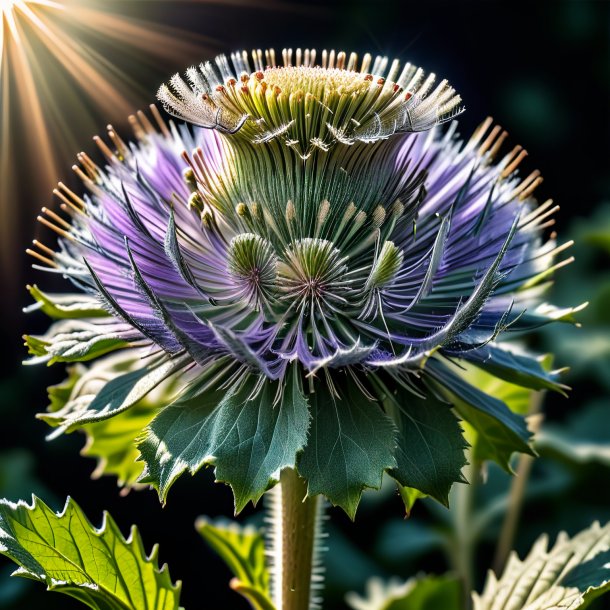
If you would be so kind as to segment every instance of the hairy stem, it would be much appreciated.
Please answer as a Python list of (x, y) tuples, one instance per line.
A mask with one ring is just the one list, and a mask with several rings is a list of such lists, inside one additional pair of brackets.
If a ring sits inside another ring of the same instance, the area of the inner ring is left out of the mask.
[(316, 607), (315, 590), (319, 576), (319, 547), (321, 507), (319, 497), (306, 498), (306, 484), (293, 469), (284, 469), (281, 474), (279, 484), (271, 509), (271, 550), (274, 602), (278, 610), (310, 610)]

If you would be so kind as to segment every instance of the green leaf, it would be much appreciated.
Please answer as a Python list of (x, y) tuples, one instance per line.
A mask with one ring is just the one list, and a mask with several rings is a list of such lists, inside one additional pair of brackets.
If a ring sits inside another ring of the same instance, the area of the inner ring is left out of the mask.
[(460, 362), (461, 369), (460, 375), (465, 381), (478, 390), (503, 402), (513, 413), (524, 416), (528, 414), (531, 410), (535, 397), (540, 395), (535, 391), (515, 384), (498, 377), (491, 373), (465, 362)]
[(449, 576), (427, 576), (411, 579), (403, 583), (392, 581), (385, 583), (378, 578), (373, 578), (367, 583), (366, 596), (362, 597), (350, 592), (346, 599), (349, 606), (354, 610), (461, 610), (461, 589), (459, 581)]
[(44, 583), (49, 590), (64, 593), (79, 600), (94, 610), (177, 610), (179, 605), (180, 583), (174, 585), (165, 566), (158, 568), (158, 547), (154, 547), (150, 557), (146, 555), (139, 533), (134, 526), (127, 541), (111, 517), (105, 513), (102, 527), (97, 529), (92, 526), (76, 503), (69, 498), (62, 513), (57, 514), (35, 497), (31, 506), (23, 502), (13, 504), (4, 500), (0, 501), (0, 552), (21, 566), (14, 574)]
[(315, 392), (309, 395), (312, 406), (312, 421), (308, 443), (298, 461), (298, 472), (308, 481), (308, 496), (323, 494), (335, 505), (340, 506), (353, 519), (364, 488), (380, 489), (384, 470), (397, 467), (393, 453), (396, 443), (396, 430), (392, 422), (384, 413), (378, 403), (370, 400), (353, 384), (346, 383), (337, 388), (341, 397), (334, 396), (324, 384), (318, 384)]
[(125, 330), (114, 322), (105, 324), (99, 323), (93, 323), (83, 320), (63, 320), (52, 325), (45, 335), (39, 336), (24, 336), (25, 342), (29, 352), (35, 358), (25, 363), (30, 364), (46, 362), (50, 365), (59, 362), (75, 362), (91, 360), (113, 351), (128, 347), (129, 343), (120, 332)]
[(542, 390), (547, 389), (557, 391), (565, 395), (566, 386), (558, 383), (557, 378), (561, 371), (550, 371), (550, 358), (546, 356), (536, 358), (528, 355), (515, 353), (497, 345), (490, 344), (476, 350), (462, 352), (462, 357), (476, 366), (496, 377), (515, 385), (536, 390)]
[(112, 378), (106, 382), (92, 400), (84, 399), (80, 396), (70, 401), (60, 410), (45, 414), (40, 414), (36, 416), (51, 425), (60, 427), (49, 438), (53, 438), (64, 432), (70, 432), (86, 424), (106, 420), (130, 408), (138, 402), (152, 390), (187, 364), (189, 360), (185, 355), (138, 368)]
[[(460, 471), (466, 463), (464, 450), (467, 446), (458, 420), (451, 410), (450, 405), (430, 396), (424, 400), (403, 391), (388, 397), (389, 409), (399, 431), (397, 439), (398, 446), (395, 452), (397, 467), (388, 473), (404, 487), (413, 488), (422, 494), (430, 495), (447, 507), (449, 490), (454, 482), (464, 481)], [(408, 514), (416, 497), (411, 493), (401, 490), (401, 496), (408, 501), (405, 504)]]
[(159, 492), (161, 500), (165, 502), (170, 486), (186, 470), (194, 474), (204, 465), (214, 465), (217, 480), (230, 484), (234, 492), (236, 512), (240, 512), (249, 501), (256, 502), (271, 485), (279, 480), (280, 471), (285, 468), (294, 467), (297, 455), (305, 446), (309, 421), (308, 403), (300, 391), (298, 373), (294, 369), (289, 375), (281, 402), (274, 406), (278, 384), (265, 380), (259, 393), (252, 399), (255, 387), (259, 382), (259, 377), (251, 377), (239, 390), (231, 389), (226, 392), (208, 392), (194, 395), (186, 394), (160, 412), (150, 425), (145, 438), (138, 447), (146, 464), (146, 471), (141, 481), (152, 484)]
[(89, 296), (83, 293), (67, 294), (56, 294), (52, 295), (44, 293), (35, 285), (31, 286), (26, 286), (31, 296), (35, 299), (35, 303), (25, 308), (25, 313), (30, 313), (31, 311), (40, 310), (50, 317), (57, 319), (68, 319), (102, 317), (109, 317), (108, 313), (100, 307), (100, 303), (95, 297)]
[(545, 423), (536, 435), (535, 448), (543, 456), (548, 456), (576, 466), (593, 462), (598, 463), (606, 467), (610, 467), (610, 439), (608, 435), (608, 403), (606, 398), (601, 398), (575, 411), (563, 424), (551, 423)]
[(256, 610), (275, 610), (270, 598), (269, 582), (270, 578), (265, 559), (265, 546), (263, 537), (259, 531), (252, 527), (242, 527), (234, 522), (213, 524), (204, 517), (197, 519), (196, 526), (197, 530), (208, 544), (220, 555), (236, 578), (231, 582), (231, 587), (248, 599)]
[(588, 606), (591, 600), (610, 590), (610, 551), (610, 523), (603, 527), (596, 523), (588, 529), (581, 532), (571, 539), (564, 533), (559, 535), (554, 546), (548, 549), (548, 536), (542, 536), (534, 545), (528, 556), (523, 560), (512, 554), (500, 580), (490, 571), (482, 594), (473, 594), (474, 610), (511, 610), (515, 608), (526, 608), (530, 610), (546, 610), (553, 608), (572, 610)]
[(87, 370), (83, 365), (77, 364), (66, 367), (68, 377), (60, 383), (47, 388), (48, 395), (50, 403), (48, 407), (48, 411), (55, 412), (65, 407), (72, 395), (79, 379), (81, 379)]
[(133, 407), (109, 419), (84, 426), (83, 430), (87, 436), (86, 444), (81, 451), (81, 456), (98, 458), (98, 464), (92, 476), (96, 478), (106, 475), (113, 475), (117, 477), (119, 486), (128, 488), (137, 487), (137, 481), (144, 469), (144, 464), (138, 460), (139, 454), (136, 442), (153, 419), (158, 409), (145, 399)]
[(399, 483), (398, 487), (398, 491), (404, 504), (407, 518), (410, 517), (413, 508), (416, 502), (429, 496), (416, 489), (410, 487), (402, 486)]
[(512, 412), (504, 402), (474, 387), (439, 361), (430, 359), (426, 365), (426, 371), (440, 385), (438, 389), (450, 399), (460, 416), (474, 427), (477, 433), (477, 442), (472, 457), (478, 461), (489, 459), (493, 459), (506, 470), (510, 471), (510, 459), (513, 452), (519, 452), (534, 455), (529, 443), (530, 435), (523, 417)]

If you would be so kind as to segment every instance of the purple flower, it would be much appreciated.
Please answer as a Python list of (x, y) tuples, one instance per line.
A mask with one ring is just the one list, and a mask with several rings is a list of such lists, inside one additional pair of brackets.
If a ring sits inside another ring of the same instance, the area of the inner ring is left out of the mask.
[(159, 123), (155, 129), (144, 115), (135, 120), (137, 141), (127, 146), (113, 133), (114, 153), (103, 145), (108, 165), (101, 169), (83, 156), (81, 168), (89, 194), (82, 199), (64, 189), (59, 191), (72, 222), (51, 218), (62, 236), (58, 253), (37, 255), (74, 283), (80, 292), (60, 297), (34, 294), (44, 310), (60, 318), (47, 336), (27, 339), (36, 361), (82, 361), (128, 347), (140, 349), (140, 364), (111, 379), (95, 398), (75, 396), (43, 418), (63, 432), (125, 412), (166, 379), (178, 380), (176, 392), (136, 441), (147, 470), (141, 480), (157, 486), (163, 499), (176, 476), (210, 463), (234, 489), (237, 509), (259, 498), (285, 467), (295, 467), (308, 482), (309, 495), (321, 493), (353, 515), (363, 487), (378, 487), (385, 470), (403, 487), (413, 487), (444, 502), (452, 482), (460, 480), (464, 445), (457, 415), (477, 429), (479, 458), (494, 458), (506, 467), (512, 451), (530, 452), (526, 422), (503, 403), (468, 384), (459, 373), (464, 361), (524, 387), (561, 390), (556, 372), (548, 372), (537, 358), (497, 343), (499, 337), (572, 316), (540, 302), (560, 248), (544, 237), (553, 210), (551, 201), (538, 206), (531, 195), (540, 180), (537, 171), (521, 180), (516, 169), (525, 153), (518, 147), (507, 153), (500, 152), (506, 134), (487, 119), (465, 143), (458, 138), (456, 121), (444, 129), (437, 126), (460, 112), (460, 99), (444, 80), (434, 88), (434, 75), (385, 59), (323, 52), (319, 65), (314, 51), (283, 52), (283, 66), (276, 65), (275, 52), (236, 53), (188, 71), (188, 84), (177, 75), (158, 92), (168, 111), (200, 127)]

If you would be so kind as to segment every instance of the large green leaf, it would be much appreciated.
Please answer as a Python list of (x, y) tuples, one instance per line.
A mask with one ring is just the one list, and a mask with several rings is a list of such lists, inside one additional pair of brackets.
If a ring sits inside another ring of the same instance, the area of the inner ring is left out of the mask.
[(503, 401), (475, 387), (437, 360), (430, 359), (426, 365), (426, 371), (439, 385), (439, 390), (448, 397), (461, 417), (473, 426), (477, 433), (477, 441), (473, 457), (478, 460), (493, 459), (505, 469), (510, 470), (510, 458), (515, 451), (533, 455), (529, 442), (530, 435), (524, 418), (510, 410)]
[[(461, 470), (466, 462), (464, 451), (467, 445), (463, 437), (459, 422), (449, 406), (430, 395), (425, 401), (403, 390), (387, 398), (388, 407), (398, 428), (396, 455), (397, 467), (389, 472), (403, 487), (413, 488), (424, 494), (432, 496), (444, 505), (448, 505), (448, 494), (453, 482), (463, 481)], [(412, 494), (402, 492), (403, 499), (407, 499), (406, 507), (409, 512), (413, 501)]]
[(433, 575), (411, 579), (403, 583), (399, 583), (392, 581), (385, 583), (376, 577), (367, 582), (366, 595), (362, 597), (350, 592), (347, 597), (348, 605), (355, 610), (461, 610), (461, 588), (458, 580), (447, 576), (437, 577)]
[(610, 589), (610, 523), (603, 528), (597, 522), (571, 539), (561, 533), (554, 546), (548, 549), (548, 536), (542, 536), (534, 545), (528, 556), (523, 561), (512, 555), (500, 579), (490, 572), (482, 595), (473, 594), (474, 610), (547, 610), (554, 609), (573, 610), (587, 607), (590, 601)]
[(235, 577), (231, 583), (231, 587), (248, 599), (255, 610), (276, 610), (270, 598), (270, 578), (265, 559), (265, 546), (262, 534), (253, 527), (242, 527), (236, 522), (224, 522), (212, 523), (207, 519), (203, 517), (197, 520), (196, 529), (204, 539), (223, 559)]
[(365, 396), (355, 384), (344, 384), (338, 387), (340, 398), (334, 396), (326, 386), (320, 383), (309, 397), (312, 404), (312, 421), (308, 443), (298, 462), (298, 472), (308, 481), (308, 495), (324, 494), (334, 505), (340, 505), (353, 520), (364, 487), (380, 489), (384, 470), (397, 467), (394, 452), (396, 444), (396, 428), (377, 402), (373, 402)]
[(141, 482), (151, 483), (159, 492), (160, 498), (165, 501), (169, 489), (178, 476), (188, 470), (193, 474), (206, 464), (214, 465), (217, 479), (231, 485), (234, 493), (236, 511), (240, 512), (249, 501), (256, 502), (271, 485), (279, 480), (280, 470), (294, 466), (297, 454), (305, 447), (309, 422), (308, 404), (300, 389), (297, 372), (293, 370), (289, 375), (281, 401), (274, 405), (278, 385), (265, 380), (259, 393), (252, 399), (252, 394), (259, 380), (253, 376), (238, 390), (218, 391), (192, 395), (188, 393), (161, 411), (151, 423), (139, 448), (147, 469)]
[(158, 547), (154, 547), (151, 555), (147, 557), (138, 530), (132, 527), (129, 538), (125, 539), (114, 521), (105, 513), (101, 529), (94, 528), (74, 501), (68, 500), (62, 513), (57, 514), (35, 497), (31, 506), (23, 502), (13, 504), (4, 500), (0, 501), (0, 552), (16, 562), (20, 567), (14, 574), (43, 582), (49, 590), (64, 593), (79, 600), (94, 610), (177, 610), (179, 605), (180, 584), (172, 584), (167, 567), (158, 568)]

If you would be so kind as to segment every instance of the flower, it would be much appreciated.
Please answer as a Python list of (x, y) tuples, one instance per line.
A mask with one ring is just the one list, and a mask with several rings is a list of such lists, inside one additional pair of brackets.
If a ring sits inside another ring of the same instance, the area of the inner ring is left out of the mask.
[(165, 123), (153, 106), (157, 128), (142, 113), (134, 123), (137, 142), (127, 145), (111, 130), (114, 151), (98, 139), (108, 165), (102, 169), (84, 154), (78, 171), (90, 193), (81, 199), (61, 184), (58, 193), (71, 222), (48, 210), (43, 220), (61, 235), (57, 253), (40, 244), (34, 255), (73, 282), (80, 292), (57, 296), (30, 288), (39, 308), (58, 320), (44, 337), (27, 337), (34, 362), (84, 361), (102, 357), (86, 375), (96, 376), (108, 353), (126, 349), (130, 363), (95, 395), (74, 391), (42, 417), (61, 433), (121, 415), (169, 378), (175, 391), (144, 429), (132, 435), (146, 469), (139, 480), (157, 488), (163, 501), (179, 474), (213, 464), (217, 479), (232, 485), (237, 509), (260, 498), (286, 468), (295, 468), (307, 482), (309, 495), (322, 494), (353, 516), (364, 487), (378, 488), (386, 471), (408, 497), (410, 487), (446, 503), (451, 483), (461, 480), (465, 443), (458, 417), (469, 424), (478, 459), (494, 458), (506, 467), (513, 451), (531, 452), (526, 421), (500, 401), (469, 384), (459, 371), (466, 363), (527, 388), (561, 390), (556, 371), (548, 371), (537, 357), (505, 348), (498, 336), (573, 317), (573, 310), (558, 310), (540, 300), (560, 248), (543, 236), (553, 210), (551, 201), (538, 206), (531, 194), (540, 181), (537, 171), (521, 181), (516, 170), (525, 153), (519, 146), (499, 157), (506, 134), (488, 118), (465, 143), (456, 136), (457, 123), (438, 127), (461, 111), (459, 95), (447, 84), (413, 66), (342, 53), (306, 51), (283, 51), (283, 66), (272, 50), (236, 53), (187, 71), (188, 85), (178, 74), (158, 94), (168, 111), (200, 127)]

